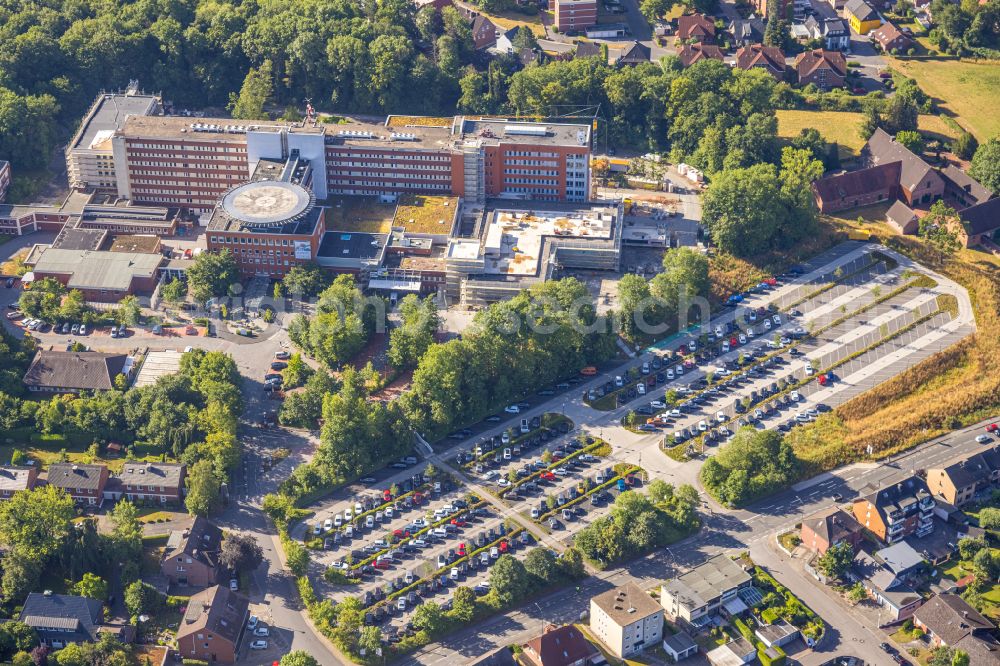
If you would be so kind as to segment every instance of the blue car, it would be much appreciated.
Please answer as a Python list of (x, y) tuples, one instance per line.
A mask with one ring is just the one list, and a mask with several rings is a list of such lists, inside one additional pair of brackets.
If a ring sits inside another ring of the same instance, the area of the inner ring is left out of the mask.
[(617, 487), (620, 493), (621, 492), (625, 492), (627, 489), (626, 483), (624, 479), (618, 479), (617, 483)]

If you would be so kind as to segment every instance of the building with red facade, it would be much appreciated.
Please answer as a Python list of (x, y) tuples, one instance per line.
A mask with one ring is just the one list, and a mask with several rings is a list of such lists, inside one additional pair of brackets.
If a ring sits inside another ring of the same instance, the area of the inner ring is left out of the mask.
[(583, 30), (596, 24), (598, 12), (597, 0), (555, 0), (555, 25), (562, 32)]

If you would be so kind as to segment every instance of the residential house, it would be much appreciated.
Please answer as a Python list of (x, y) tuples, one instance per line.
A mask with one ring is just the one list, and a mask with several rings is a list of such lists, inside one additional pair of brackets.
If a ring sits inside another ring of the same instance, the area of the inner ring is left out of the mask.
[(582, 41), (577, 42), (575, 56), (576, 59), (590, 57), (604, 57), (604, 52), (600, 43), (589, 41)]
[(864, 0), (847, 0), (844, 9), (844, 16), (848, 21), (851, 28), (854, 32), (860, 35), (864, 35), (879, 27), (882, 22), (877, 12)]
[(882, 607), (888, 614), (887, 621), (893, 622), (903, 620), (911, 616), (923, 601), (922, 597), (900, 577), (896, 575), (875, 558), (863, 550), (859, 550), (852, 564), (853, 574), (861, 583), (869, 598)]
[(812, 183), (812, 190), (817, 206), (821, 212), (827, 214), (892, 200), (899, 196), (899, 183), (902, 166), (901, 162), (897, 161), (823, 178)]
[(855, 500), (853, 504), (853, 514), (858, 521), (879, 538), (890, 544), (895, 543), (910, 535), (925, 536), (934, 531), (933, 515), (935, 503), (924, 481), (915, 475), (896, 483), (887, 485)]
[(799, 630), (790, 624), (780, 619), (773, 624), (759, 626), (753, 631), (757, 638), (768, 648), (775, 647), (782, 647), (800, 638), (800, 634)]
[(686, 44), (678, 50), (678, 56), (683, 66), (688, 67), (701, 60), (706, 59), (715, 59), (721, 61), (725, 60), (719, 46), (694, 43), (696, 44)]
[(103, 620), (103, 605), (101, 601), (80, 596), (32, 592), (27, 596), (17, 620), (35, 629), (41, 643), (53, 649), (60, 649), (72, 643), (96, 642), (102, 633), (110, 633), (126, 642), (131, 641), (134, 636), (134, 630), (130, 625), (106, 624)]
[(986, 241), (991, 241), (997, 237), (997, 232), (1000, 227), (1000, 198), (996, 198), (960, 211), (958, 212), (960, 225), (955, 228), (960, 242), (967, 248), (982, 244)]
[(614, 588), (592, 598), (590, 605), (590, 629), (603, 644), (618, 658), (623, 658), (639, 653), (647, 647), (660, 644), (662, 640), (663, 616), (663, 608), (643, 590), (633, 583), (629, 582), (623, 586)]
[(223, 536), (221, 529), (205, 518), (198, 516), (190, 527), (183, 530), (174, 530), (169, 535), (160, 568), (162, 574), (173, 584), (190, 587), (208, 587), (218, 582), (220, 567), (218, 559)]
[(472, 20), (471, 29), (473, 44), (477, 50), (485, 49), (496, 45), (499, 32), (496, 26), (486, 17), (478, 13)]
[(723, 553), (709, 558), (706, 562), (675, 578), (667, 581), (661, 588), (661, 603), (670, 616), (695, 624), (702, 618), (709, 618), (728, 604), (727, 612), (732, 615), (736, 615), (745, 610), (747, 606), (738, 598), (738, 591), (752, 586), (752, 577), (738, 564)]
[(844, 8), (846, 0), (828, 0), (829, 3), (832, 9), (833, 8), (835, 12), (841, 12)]
[(729, 642), (710, 651), (705, 655), (712, 666), (738, 666), (754, 662), (757, 656), (757, 649), (750, 641), (741, 636), (740, 638)]
[(926, 483), (931, 493), (945, 502), (956, 507), (960, 507), (972, 501), (977, 493), (1000, 481), (1000, 445), (994, 445), (986, 449), (970, 451), (952, 460), (940, 467), (931, 467), (926, 470)]
[(505, 31), (499, 31), (496, 35), (496, 50), (500, 53), (505, 53), (510, 54), (514, 53), (516, 49), (514, 43), (521, 30), (530, 31), (528, 27), (521, 25), (515, 25), (514, 27)]
[(842, 19), (837, 18), (820, 20), (813, 16), (809, 16), (804, 23), (811, 39), (822, 39), (824, 43), (824, 48), (828, 50), (846, 51), (850, 45), (850, 30), (848, 24)]
[(789, 27), (791, 38), (799, 44), (804, 44), (812, 39), (812, 38), (808, 29), (803, 23), (792, 23)]
[(185, 659), (193, 659), (216, 663), (230, 664), (236, 661), (244, 626), (248, 617), (249, 599), (225, 587), (217, 585), (191, 596), (187, 608), (176, 634), (178, 654)]
[(863, 529), (854, 517), (845, 512), (835, 505), (815, 513), (803, 519), (801, 527), (801, 540), (803, 545), (820, 555), (824, 554), (830, 547), (846, 542), (851, 544), (852, 548), (856, 551), (862, 537)]
[[(179, 503), (183, 498), (186, 467), (182, 464), (134, 461), (126, 461), (118, 478), (119, 492), (132, 502)], [(120, 495), (111, 499), (119, 499)]]
[(896, 543), (891, 546), (876, 551), (875, 555), (878, 561), (898, 578), (904, 579), (911, 578), (924, 564), (924, 558), (906, 541)]
[(737, 48), (762, 42), (765, 29), (765, 25), (761, 19), (754, 17), (746, 20), (735, 20), (730, 22), (728, 30), (732, 38), (733, 45)]
[(872, 32), (871, 37), (881, 48), (884, 53), (903, 53), (913, 45), (913, 41), (910, 36), (900, 31), (896, 26), (889, 22), (886, 22)]
[(945, 185), (944, 178), (925, 161), (898, 142), (890, 135), (878, 127), (861, 151), (861, 162), (867, 166), (874, 166), (891, 162), (902, 162), (902, 170), (900, 176), (901, 196), (909, 206), (928, 205), (944, 195)]
[(799, 82), (803, 86), (813, 84), (824, 91), (843, 86), (847, 72), (847, 66), (845, 57), (842, 52), (823, 49), (817, 49), (800, 53), (796, 58), (794, 64)]
[(678, 18), (678, 27), (676, 35), (679, 42), (694, 42), (711, 44), (715, 42), (716, 34), (714, 18), (702, 14), (696, 13), (684, 15)]
[(541, 635), (530, 640), (522, 646), (522, 662), (532, 666), (583, 666), (593, 663), (600, 655), (599, 650), (585, 638), (581, 631), (575, 625), (570, 624), (560, 627), (548, 624)]
[(103, 493), (109, 478), (109, 470), (105, 465), (61, 463), (53, 463), (48, 467), (46, 484), (60, 488), (73, 498), (76, 503), (91, 506), (100, 506), (103, 502)]
[(638, 41), (623, 49), (616, 60), (616, 65), (636, 65), (650, 62), (651, 54), (651, 48)]
[(106, 391), (116, 388), (115, 381), (119, 375), (128, 376), (131, 370), (132, 362), (127, 354), (116, 353), (43, 350), (37, 352), (23, 379), (23, 383), (30, 392), (51, 393), (78, 393), (82, 391)]
[(0, 467), (0, 500), (8, 500), (16, 493), (20, 491), (33, 489), (37, 485), (38, 471), (37, 466), (23, 466), (5, 465)]
[[(992, 639), (991, 632), (997, 627), (958, 595), (946, 593), (942, 593), (933, 597), (917, 610), (913, 617), (914, 626), (920, 627), (924, 631), (932, 646), (956, 646), (962, 641), (970, 636), (982, 639)], [(988, 663), (986, 662), (973, 662), (969, 663)]]
[(754, 68), (761, 68), (777, 80), (783, 80), (785, 76), (785, 57), (781, 49), (760, 44), (752, 44), (738, 49), (736, 53), (736, 65), (739, 69), (748, 70)]
[(919, 229), (919, 223), (918, 218), (914, 211), (901, 200), (896, 200), (888, 210), (886, 214), (886, 219), (889, 225), (898, 233), (906, 235), (915, 235)]
[(687, 632), (683, 631), (664, 637), (662, 645), (664, 650), (672, 659), (673, 663), (677, 663), (698, 653), (699, 646)]
[(956, 209), (960, 211), (989, 201), (993, 196), (991, 191), (970, 176), (964, 171), (950, 164), (939, 171), (945, 183), (944, 197), (946, 201)]

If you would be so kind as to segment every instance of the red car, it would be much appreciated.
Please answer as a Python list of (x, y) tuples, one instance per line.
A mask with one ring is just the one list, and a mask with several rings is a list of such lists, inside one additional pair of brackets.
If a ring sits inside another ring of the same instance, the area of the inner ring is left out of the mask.
[(555, 480), (555, 475), (551, 472), (547, 471), (541, 473), (540, 478), (541, 478), (545, 480)]
[(820, 374), (817, 379), (818, 383), (822, 386), (826, 386), (832, 382), (831, 378), (826, 374)]
[(419, 492), (415, 492), (412, 496), (413, 502), (416, 506), (417, 505), (423, 502), (424, 498), (424, 496)]
[(777, 285), (777, 281), (775, 277), (770, 277), (763, 280), (763, 281), (770, 286), (774, 286)]
[(388, 570), (390, 567), (390, 560), (378, 560), (374, 562), (374, 567), (377, 569)]
[(457, 527), (465, 527), (467, 524), (465, 520), (463, 519), (451, 519), (451, 524)]
[(398, 539), (411, 536), (409, 530), (397, 529), (393, 531), (393, 536)]
[(459, 557), (464, 557), (466, 554), (466, 548), (464, 543), (460, 543), (457, 550), (457, 553)]
[(997, 432), (999, 429), (1000, 431), (1000, 427), (997, 423), (993, 423), (986, 426), (986, 431), (989, 432)]
[(509, 550), (509, 546), (508, 541), (504, 540), (499, 543), (499, 549), (500, 553), (505, 553)]
[(738, 338), (734, 336), (730, 339), (729, 343), (731, 348), (734, 348), (738, 346)]
[(387, 489), (383, 491), (383, 501), (387, 502), (391, 500), (392, 496), (390, 491), (391, 490)]

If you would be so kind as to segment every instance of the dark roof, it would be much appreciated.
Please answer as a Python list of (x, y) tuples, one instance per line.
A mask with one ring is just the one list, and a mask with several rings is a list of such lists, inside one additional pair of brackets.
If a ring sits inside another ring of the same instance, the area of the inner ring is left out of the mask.
[(862, 21), (877, 20), (878, 16), (877, 12), (863, 0), (848, 0), (845, 6), (845, 11), (850, 13)]
[(567, 625), (557, 628), (549, 624), (545, 629), (542, 635), (530, 640), (525, 644), (525, 648), (534, 652), (538, 657), (538, 661), (545, 666), (562, 666), (572, 664), (599, 654), (597, 650), (574, 625)]
[(177, 631), (178, 640), (193, 633), (212, 632), (217, 637), (236, 645), (248, 613), (249, 598), (222, 586), (217, 585), (193, 595), (190, 599), (184, 616)]
[(95, 251), (99, 250), (105, 239), (108, 233), (105, 229), (79, 229), (66, 226), (61, 230), (53, 241), (51, 247), (59, 249), (80, 250), (86, 250)]
[(951, 480), (955, 487), (960, 489), (988, 479), (994, 470), (1000, 469), (1000, 445), (995, 445), (985, 450), (974, 450), (970, 453), (953, 460), (946, 466), (942, 470)]
[(873, 192), (893, 187), (898, 184), (901, 172), (901, 163), (897, 161), (829, 177), (813, 182), (813, 190), (824, 200), (829, 201), (863, 195)]
[(813, 514), (802, 521), (829, 544), (834, 544), (852, 534), (861, 532), (863, 528), (856, 519), (836, 506), (833, 506)]
[(102, 477), (107, 474), (107, 468), (103, 465), (98, 465), (63, 463), (54, 463), (49, 466), (47, 476), (47, 484), (61, 488), (92, 490), (100, 490)]
[(575, 55), (576, 58), (592, 57), (599, 56), (603, 53), (599, 43), (587, 41), (581, 41), (577, 43)]
[(822, 33), (824, 37), (833, 36), (845, 35), (849, 34), (850, 29), (846, 22), (842, 19), (836, 18), (831, 18), (824, 21)]
[(964, 651), (969, 657), (969, 663), (979, 665), (1000, 664), (1000, 644), (991, 636), (986, 636), (970, 635), (961, 639), (953, 646), (958, 650)]
[(702, 44), (690, 44), (684, 46), (678, 51), (678, 55), (682, 63), (685, 67), (689, 66), (703, 59), (714, 59), (722, 61), (724, 58), (721, 50), (718, 46)]
[(988, 632), (995, 626), (960, 597), (953, 594), (944, 593), (936, 595), (915, 611), (914, 617), (947, 645), (953, 645), (963, 638), (975, 632)]
[(495, 36), (496, 27), (489, 19), (481, 14), (477, 14), (473, 19), (471, 28), (474, 35), (484, 30), (492, 31)]
[(912, 192), (924, 179), (932, 169), (925, 161), (898, 142), (881, 128), (877, 128), (863, 149), (863, 153), (870, 164), (875, 165), (898, 161), (902, 162), (902, 170), (899, 183)]
[(167, 559), (182, 553), (210, 567), (216, 567), (218, 560), (218, 555), (223, 537), (222, 530), (205, 518), (197, 516), (190, 528), (183, 530), (176, 530), (171, 532), (162, 559)]
[(736, 41), (743, 42), (758, 42), (762, 40), (765, 29), (763, 22), (758, 18), (751, 18), (747, 20), (735, 20), (730, 23), (729, 30)]
[(715, 30), (714, 19), (701, 14), (691, 14), (678, 17), (678, 23), (677, 38), (682, 40), (694, 37), (707, 37), (714, 38)]
[(883, 514), (900, 510), (904, 511), (923, 498), (930, 498), (930, 494), (924, 481), (916, 476), (911, 476), (897, 483), (890, 484), (866, 495), (855, 501), (866, 501), (872, 504)]
[(996, 198), (963, 210), (959, 212), (959, 216), (967, 233), (974, 234), (988, 233), (1000, 227), (1000, 198)]
[(114, 388), (113, 379), (121, 373), (128, 358), (126, 354), (114, 353), (58, 351), (39, 350), (25, 374), (23, 381), (26, 386), (59, 389), (94, 390), (110, 390)]
[(651, 52), (651, 48), (637, 41), (633, 43), (630, 47), (622, 52), (616, 61), (620, 64), (629, 64), (646, 62), (650, 62)]
[(905, 223), (910, 221), (915, 215), (914, 211), (901, 200), (896, 200), (888, 210), (886, 214), (887, 218), (898, 223)]
[(767, 46), (760, 44), (754, 44), (737, 49), (736, 62), (738, 68), (746, 70), (755, 67), (764, 67), (777, 73), (783, 73), (785, 69), (785, 57), (780, 48)]
[(663, 642), (670, 646), (674, 652), (681, 653), (697, 645), (688, 633), (684, 631), (677, 632), (678, 633), (665, 637)]
[(966, 173), (966, 172), (953, 165), (950, 164), (940, 171), (940, 172), (946, 183), (950, 183), (954, 188), (965, 191), (977, 203), (982, 203), (989, 200), (992, 196), (991, 191)]
[(823, 49), (802, 52), (796, 57), (795, 66), (800, 78), (808, 76), (823, 68), (828, 68), (840, 76), (846, 76), (847, 65), (844, 55), (839, 51), (832, 51)]
[(31, 592), (25, 601), (18, 619), (22, 622), (35, 628), (43, 636), (46, 628), (57, 629), (56, 638), (74, 642), (97, 641), (99, 626), (101, 622), (103, 605), (100, 601), (84, 597), (58, 594), (47, 594)]
[(123, 484), (130, 485), (155, 486), (180, 489), (182, 482), (182, 478), (185, 467), (183, 464), (134, 461), (126, 461), (119, 476)]

